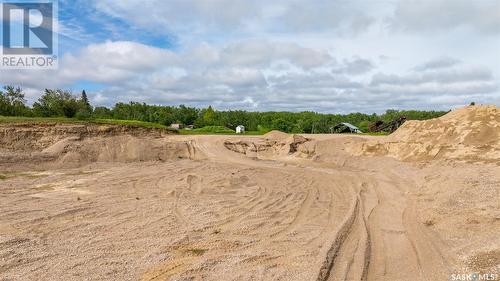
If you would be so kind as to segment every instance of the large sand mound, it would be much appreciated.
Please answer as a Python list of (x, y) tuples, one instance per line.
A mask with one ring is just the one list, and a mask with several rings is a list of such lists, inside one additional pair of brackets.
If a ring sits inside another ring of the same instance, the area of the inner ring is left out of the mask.
[(421, 143), (431, 142), (442, 145), (453, 144), (461, 144), (469, 146), (500, 145), (500, 110), (495, 106), (469, 106), (451, 112), (440, 118), (424, 121), (408, 121), (398, 130), (390, 136), (395, 140), (409, 142), (423, 142)]
[(356, 152), (366, 155), (388, 155), (399, 159), (410, 160), (453, 159), (472, 161), (499, 162), (500, 156), (500, 110), (495, 106), (470, 106), (455, 110), (442, 117), (424, 121), (408, 121), (394, 133), (382, 141), (368, 141), (361, 146), (361, 150)]

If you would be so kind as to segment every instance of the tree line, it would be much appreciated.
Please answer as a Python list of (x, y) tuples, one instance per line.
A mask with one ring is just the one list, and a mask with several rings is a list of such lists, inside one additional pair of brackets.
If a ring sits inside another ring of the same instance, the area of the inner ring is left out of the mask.
[(331, 127), (341, 122), (346, 122), (357, 126), (363, 131), (367, 131), (370, 123), (378, 121), (389, 122), (401, 116), (405, 116), (409, 120), (424, 120), (439, 117), (447, 113), (446, 111), (388, 110), (382, 114), (367, 114), (361, 113), (339, 114), (326, 114), (307, 111), (303, 112), (252, 112), (240, 110), (219, 111), (214, 109), (210, 106), (206, 108), (189, 107), (184, 105), (174, 106), (150, 105), (138, 102), (122, 103), (117, 103), (111, 108), (91, 105), (85, 91), (77, 96), (68, 91), (57, 89), (46, 89), (39, 99), (30, 107), (26, 103), (25, 95), (21, 87), (5, 86), (0, 93), (0, 115), (7, 116), (48, 117), (61, 117), (76, 118), (81, 120), (92, 119), (110, 119), (133, 120), (157, 123), (169, 126), (174, 123), (180, 123), (186, 125), (192, 125), (199, 128), (207, 126), (221, 126), (233, 129), (239, 125), (244, 125), (248, 131), (257, 131), (278, 130), (291, 133), (327, 133), (331, 132)]

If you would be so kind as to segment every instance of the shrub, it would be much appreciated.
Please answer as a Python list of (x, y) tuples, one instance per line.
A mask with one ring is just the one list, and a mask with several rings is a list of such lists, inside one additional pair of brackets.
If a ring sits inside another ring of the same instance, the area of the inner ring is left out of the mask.
[(88, 120), (92, 118), (92, 115), (90, 111), (83, 109), (79, 109), (75, 116), (77, 120)]

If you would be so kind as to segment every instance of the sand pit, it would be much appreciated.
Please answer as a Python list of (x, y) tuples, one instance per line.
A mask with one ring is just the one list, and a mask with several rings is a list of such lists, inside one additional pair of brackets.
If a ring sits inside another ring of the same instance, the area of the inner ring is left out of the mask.
[(466, 107), (435, 120), (407, 123), (393, 135), (386, 137), (331, 135), (290, 135), (274, 131), (262, 137), (228, 136), (178, 136), (123, 128), (103, 129), (73, 126), (42, 128), (35, 126), (8, 126), (0, 128), (0, 232), (0, 280), (310, 280), (448, 280), (454, 274), (488, 274), (499, 280), (500, 262), (500, 167), (493, 157), (498, 145), (498, 110), (493, 107)]

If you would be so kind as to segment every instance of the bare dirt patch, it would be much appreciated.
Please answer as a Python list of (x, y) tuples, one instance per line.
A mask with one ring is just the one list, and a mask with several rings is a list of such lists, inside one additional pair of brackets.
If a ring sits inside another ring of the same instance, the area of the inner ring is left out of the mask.
[(47, 131), (40, 127), (4, 127), (0, 130), (9, 140), (0, 141), (0, 191), (0, 279), (11, 280), (376, 280), (448, 280), (450, 274), (472, 271), (498, 275), (500, 239), (500, 167), (494, 157), (497, 147), (498, 112), (495, 108), (472, 107), (459, 110), (439, 119), (405, 124), (394, 136), (378, 137), (328, 135), (297, 136), (274, 132), (262, 137), (218, 136), (178, 136), (122, 130), (101, 134), (97, 128), (50, 127)]

